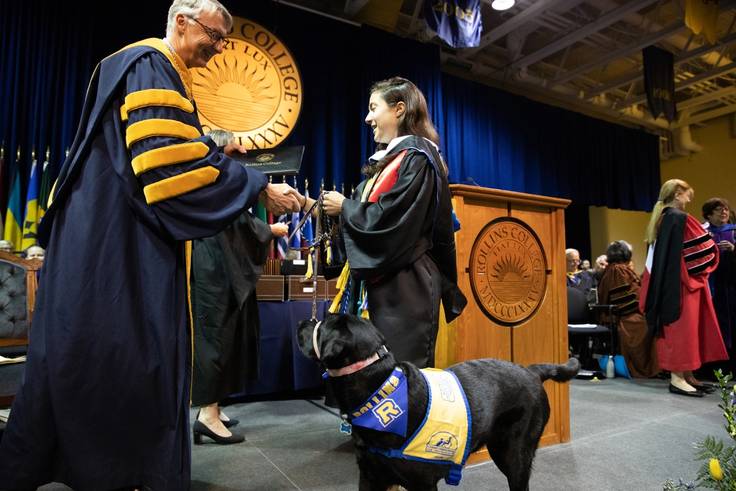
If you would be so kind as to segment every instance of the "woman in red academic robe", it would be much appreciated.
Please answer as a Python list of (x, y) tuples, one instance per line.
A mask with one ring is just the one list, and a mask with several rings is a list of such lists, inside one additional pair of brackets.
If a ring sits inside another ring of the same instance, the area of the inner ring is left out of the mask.
[(650, 246), (643, 281), (640, 305), (646, 316), (649, 327), (656, 335), (657, 356), (661, 368), (671, 371), (670, 392), (682, 395), (702, 397), (705, 392), (712, 391), (712, 387), (695, 379), (692, 372), (706, 362), (729, 359), (721, 336), (708, 285), (708, 275), (717, 268), (719, 257), (718, 249), (710, 236), (695, 218), (684, 212), (685, 207), (692, 199), (694, 190), (685, 182), (674, 178), (663, 184), (649, 223), (646, 240)]

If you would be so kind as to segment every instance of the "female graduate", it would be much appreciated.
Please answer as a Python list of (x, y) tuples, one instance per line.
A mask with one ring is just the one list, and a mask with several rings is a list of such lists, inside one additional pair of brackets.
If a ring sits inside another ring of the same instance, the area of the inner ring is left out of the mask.
[(339, 215), (348, 264), (341, 277), (346, 283), (333, 304), (332, 311), (350, 312), (369, 317), (386, 338), (388, 347), (399, 361), (410, 361), (421, 367), (433, 366), (435, 343), (438, 331), (441, 299), (447, 322), (458, 316), (467, 302), (457, 286), (454, 233), (447, 170), (438, 150), (439, 137), (430, 119), (425, 98), (416, 86), (407, 79), (396, 77), (373, 84), (365, 123), (372, 127), (378, 150), (363, 169), (366, 177), (349, 200), (335, 191), (324, 194), (324, 205), (327, 215)]
[(640, 306), (645, 314), (650, 329), (658, 336), (656, 342), (658, 359), (660, 367), (671, 372), (669, 392), (680, 395), (700, 397), (712, 388), (696, 379), (691, 372), (707, 362), (728, 359), (714, 310), (707, 278), (717, 267), (719, 259), (718, 249), (710, 236), (696, 219), (683, 211), (694, 195), (692, 188), (683, 180), (671, 179), (664, 183), (660, 191), (659, 199), (654, 207), (646, 233), (646, 241), (650, 246), (642, 286)]

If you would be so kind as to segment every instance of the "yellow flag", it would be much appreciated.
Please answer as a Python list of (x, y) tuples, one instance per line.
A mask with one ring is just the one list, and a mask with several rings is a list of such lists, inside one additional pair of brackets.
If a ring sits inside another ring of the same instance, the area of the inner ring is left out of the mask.
[(695, 35), (702, 33), (709, 43), (715, 44), (717, 40), (717, 23), (719, 11), (718, 0), (686, 0), (685, 7), (685, 24)]

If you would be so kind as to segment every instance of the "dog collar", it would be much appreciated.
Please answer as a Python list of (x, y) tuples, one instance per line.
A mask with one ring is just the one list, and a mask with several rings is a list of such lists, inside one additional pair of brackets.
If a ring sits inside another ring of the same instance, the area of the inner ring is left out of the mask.
[(382, 344), (374, 354), (364, 360), (360, 360), (347, 366), (337, 369), (327, 369), (325, 375), (324, 373), (323, 378), (332, 377), (338, 377), (348, 375), (357, 372), (382, 358), (388, 353), (388, 349)]

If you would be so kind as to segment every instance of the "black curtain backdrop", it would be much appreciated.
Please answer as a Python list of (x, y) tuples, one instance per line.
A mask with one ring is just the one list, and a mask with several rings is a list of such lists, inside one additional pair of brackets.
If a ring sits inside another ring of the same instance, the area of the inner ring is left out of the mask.
[[(360, 167), (374, 150), (369, 129), (364, 123), (370, 84), (395, 74), (407, 77), (418, 85), (427, 98), (433, 120), (438, 127), (452, 182), (475, 181), (478, 185), (569, 198), (577, 204), (648, 211), (656, 199), (660, 183), (657, 137), (546, 105), (441, 73), (438, 46), (403, 39), (369, 27), (352, 25), (265, 0), (227, 2), (232, 14), (254, 20), (276, 34), (292, 52), (301, 71), (304, 98), (299, 122), (285, 144), (307, 146), (298, 187), (309, 177), (312, 196), (322, 178), (328, 187), (344, 183), (347, 191), (360, 181)], [(4, 141), (7, 165), (1, 185), (7, 188), (17, 168), (23, 177), (23, 195), (31, 165), (30, 148), (42, 153), (50, 145), (52, 170), (56, 173), (75, 133), (87, 83), (95, 64), (103, 57), (132, 42), (148, 37), (164, 37), (169, 0), (131, 1), (117, 4), (115, 16), (103, 15), (101, 6), (72, 8), (66, 3), (29, 0), (22, 2), (0, 2), (0, 140)], [(21, 146), (21, 160), (15, 164), (15, 152)]]

